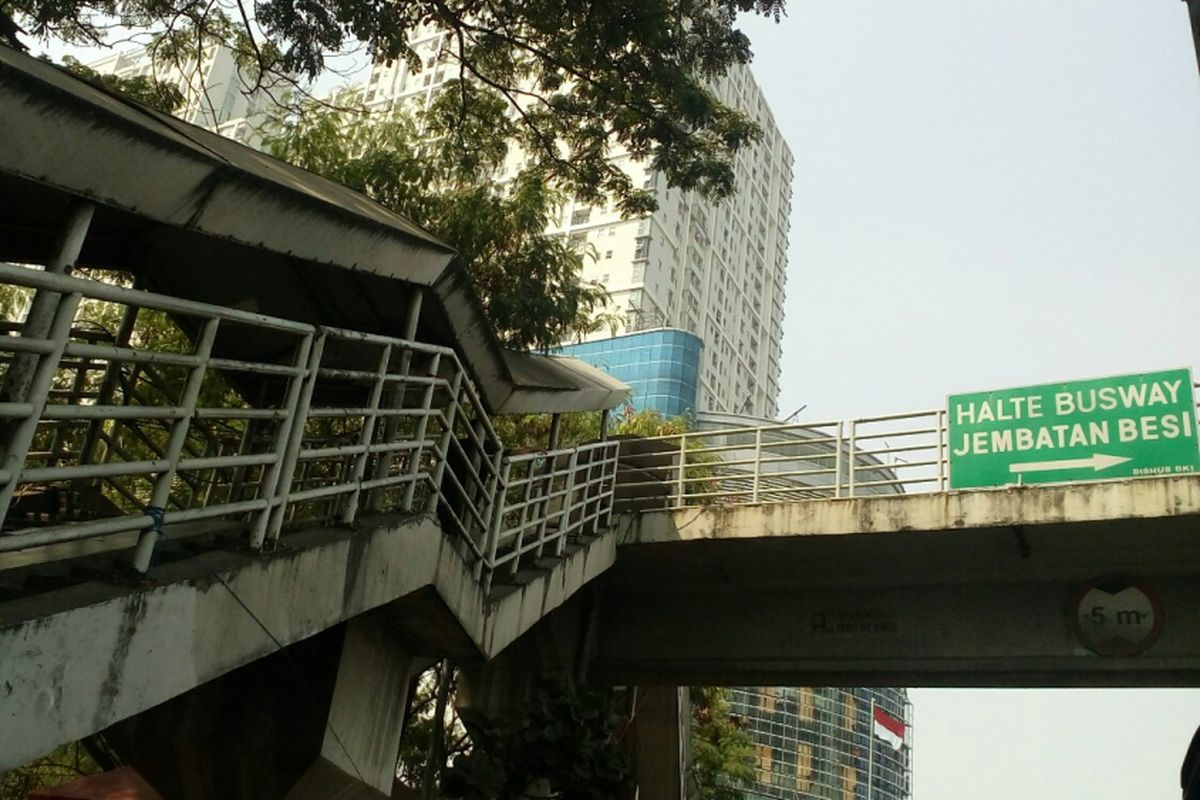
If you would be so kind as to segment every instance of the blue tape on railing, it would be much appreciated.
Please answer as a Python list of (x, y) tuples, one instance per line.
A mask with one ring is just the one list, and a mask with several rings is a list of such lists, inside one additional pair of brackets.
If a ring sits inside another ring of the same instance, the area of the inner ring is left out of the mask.
[(165, 518), (165, 508), (156, 506), (151, 506), (145, 509), (143, 513), (151, 518), (152, 524), (149, 529), (161, 535), (164, 524)]
[[(162, 536), (165, 517), (165, 507), (151, 506), (145, 509), (143, 513), (151, 519), (152, 524), (148, 530), (153, 530), (158, 536)], [(149, 567), (154, 567), (157, 563), (157, 549), (158, 541), (156, 538), (151, 555)]]

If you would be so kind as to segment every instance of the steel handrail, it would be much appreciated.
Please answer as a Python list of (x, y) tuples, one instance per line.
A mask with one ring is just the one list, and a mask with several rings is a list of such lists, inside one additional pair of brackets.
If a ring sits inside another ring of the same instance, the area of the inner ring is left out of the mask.
[[(496, 567), (516, 569), (528, 553), (562, 555), (567, 540), (606, 530), (616, 469), (616, 444), (603, 442), (533, 454), (506, 455), (477, 390), (453, 348), (378, 334), (310, 324), (134, 289), (118, 284), (0, 263), (0, 283), (47, 293), (57, 304), (56, 327), (44, 336), (0, 335), (0, 364), (33, 358), (43, 393), (0, 405), (0, 414), (24, 430), (28, 442), (10, 451), (0, 473), (5, 515), (14, 505), (14, 489), (52, 480), (74, 487), (81, 481), (97, 481), (127, 512), (96, 519), (52, 522), (0, 533), (0, 552), (140, 530), (142, 541), (156, 542), (163, 525), (217, 517), (242, 519), (256, 548), (270, 547), (286, 527), (335, 516), (352, 524), (363, 509), (436, 512), (457, 529), (478, 576), (489, 587)], [(295, 350), (280, 361), (242, 360), (211, 352), (225, 324), (290, 336)], [(180, 353), (158, 342), (129, 339), (142, 309), (197, 321), (202, 335)], [(209, 378), (235, 374), (269, 376), (283, 387), (266, 405), (227, 390), (219, 405), (201, 391)], [(124, 311), (127, 335), (72, 331), (81, 303), (109, 303)], [(172, 401), (160, 385), (152, 397), (135, 397), (145, 369), (173, 370), (182, 375), (188, 391)], [(93, 426), (102, 453), (59, 442), (64, 425)], [(331, 360), (329, 341), (374, 361), (374, 368)], [(569, 460), (573, 467), (522, 477), (520, 472), (545, 464)], [(325, 402), (322, 388), (341, 385), (341, 396), (366, 402)], [(544, 494), (529, 503), (508, 495), (528, 488)], [(46, 402), (56, 381), (67, 381), (75, 390), (54, 389), (55, 403)], [(537, 546), (521, 541), (537, 530)], [(505, 523), (513, 514), (521, 517), (516, 528)], [(55, 442), (43, 441), (46, 431), (55, 431)]]

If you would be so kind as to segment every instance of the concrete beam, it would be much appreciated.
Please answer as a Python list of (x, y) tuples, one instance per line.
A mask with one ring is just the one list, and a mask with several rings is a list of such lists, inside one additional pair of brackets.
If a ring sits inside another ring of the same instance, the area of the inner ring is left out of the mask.
[(656, 595), (606, 594), (599, 647), (591, 669), (595, 679), (603, 682), (680, 685), (1004, 686), (1200, 686), (1200, 572), (1190, 576), (1145, 579), (1162, 599), (1164, 623), (1159, 640), (1139, 656), (1095, 656), (1075, 637), (1070, 624), (1079, 587), (1075, 581), (1049, 582), (806, 589), (801, 579), (793, 589), (715, 589)]
[(965, 529), (1102, 521), (1151, 519), (1200, 514), (1200, 474), (1163, 478), (1144, 478), (1095, 483), (1038, 487), (1028, 486), (979, 491), (862, 497), (761, 505), (717, 506), (645, 513), (622, 517), (619, 544), (647, 544), (664, 542), (768, 537), (820, 536), (865, 533), (898, 533), (912, 531), (939, 531), (949, 533)]
[[(622, 528), (618, 565), (600, 581), (602, 617), (592, 674), (614, 683), (801, 685), (998, 686), (1200, 686), (1200, 549), (1196, 547), (1200, 505), (1200, 475), (1091, 484), (963, 493), (814, 501), (786, 505), (696, 509), (646, 514)], [(1073, 601), (1089, 582), (1110, 574), (1135, 575), (1161, 595), (1165, 621), (1158, 641), (1139, 656), (1103, 657), (1090, 653), (1072, 633)], [(840, 619), (871, 621), (871, 632), (831, 632), (825, 628)]]

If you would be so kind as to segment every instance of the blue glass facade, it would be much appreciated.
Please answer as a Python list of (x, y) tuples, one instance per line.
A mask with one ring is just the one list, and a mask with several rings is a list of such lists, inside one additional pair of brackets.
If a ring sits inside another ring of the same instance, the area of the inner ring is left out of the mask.
[(557, 353), (578, 358), (630, 385), (632, 389), (630, 403), (636, 411), (654, 410), (670, 418), (696, 409), (702, 340), (694, 334), (679, 329), (658, 329), (564, 346)]

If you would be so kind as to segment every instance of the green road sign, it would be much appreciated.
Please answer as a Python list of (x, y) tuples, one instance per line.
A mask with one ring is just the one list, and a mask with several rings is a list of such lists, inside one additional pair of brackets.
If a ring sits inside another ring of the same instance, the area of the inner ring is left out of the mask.
[(951, 489), (1089, 480), (1195, 472), (1200, 470), (1200, 451), (1197, 444), (1196, 415), (1190, 370), (1177, 370), (949, 396), (947, 414)]

